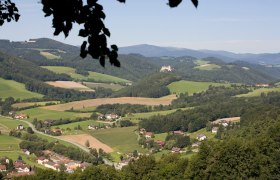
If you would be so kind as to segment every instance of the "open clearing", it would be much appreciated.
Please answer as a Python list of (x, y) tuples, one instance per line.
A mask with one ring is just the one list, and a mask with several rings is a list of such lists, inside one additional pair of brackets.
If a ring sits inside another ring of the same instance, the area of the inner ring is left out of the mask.
[(2, 78), (0, 78), (0, 98), (3, 98), (12, 97), (16, 99), (18, 98), (21, 99), (35, 98), (39, 98), (43, 97), (43, 95), (26, 90), (25, 85), (12, 80), (6, 80)]
[(82, 91), (93, 91), (93, 92), (95, 91), (91, 89), (86, 86), (85, 86), (80, 83), (72, 81), (47, 81), (49, 82), (45, 82), (48, 84), (55, 87), (70, 89), (74, 89)]
[(45, 51), (40, 51), (40, 55), (41, 55), (48, 59), (52, 60), (56, 59), (60, 59), (62, 57), (58, 56), (57, 56), (49, 52)]
[(221, 66), (214, 64), (209, 64), (209, 61), (200, 60), (196, 60), (198, 61), (195, 61), (195, 64), (199, 65), (193, 68), (196, 69), (203, 70), (207, 70), (209, 71), (221, 68)]
[(62, 118), (63, 119), (69, 118), (70, 119), (74, 119), (78, 117), (90, 117), (91, 113), (85, 113), (67, 112), (58, 112), (53, 110), (43, 109), (43, 107), (41, 108), (34, 108), (21, 111), (21, 113), (25, 113), (25, 114), (29, 115), (29, 119), (34, 120), (32, 119), (36, 118), (39, 120), (46, 120), (48, 119), (53, 120), (57, 120)]
[(72, 108), (76, 110), (77, 110), (90, 107), (95, 107), (104, 104), (133, 104), (152, 105), (150, 106), (157, 105), (167, 105), (171, 104), (172, 100), (176, 99), (176, 95), (171, 95), (166, 97), (158, 98), (150, 98), (134, 97), (130, 97), (110, 98), (105, 98), (93, 99), (78, 101), (76, 101), (68, 103), (55, 105), (42, 107), (42, 108), (50, 110), (59, 111), (63, 111), (68, 110)]
[(89, 75), (88, 76), (84, 76), (76, 73), (74, 68), (59, 66), (42, 66), (42, 67), (59, 74), (63, 73), (66, 74), (70, 75), (73, 79), (80, 81), (91, 81), (102, 82), (123, 83), (130, 82), (130, 81), (120, 78), (108, 75), (95, 72), (93, 72), (89, 71)]
[(235, 123), (236, 122), (240, 122), (240, 117), (231, 117), (229, 118), (224, 118), (218, 119), (212, 122), (212, 124), (218, 124), (224, 122), (222, 121), (231, 122)]
[(187, 93), (190, 95), (200, 92), (205, 91), (209, 88), (210, 85), (215, 86), (223, 86), (230, 87), (231, 84), (227, 83), (223, 83), (205, 82), (200, 82), (190, 81), (183, 80), (175, 82), (174, 82), (168, 85), (168, 87), (172, 93), (180, 94), (181, 93)]
[(117, 91), (125, 87), (123, 86), (118, 84), (110, 83), (97, 83), (87, 82), (83, 82), (83, 84), (84, 84), (88, 87), (92, 89), (97, 88), (99, 87), (112, 89), (113, 91)]
[(262, 93), (266, 94), (270, 92), (280, 92), (280, 87), (277, 87), (273, 88), (261, 88), (253, 90), (253, 91), (246, 94), (237, 95), (236, 97), (253, 97), (260, 96)]
[(88, 134), (81, 134), (79, 135), (74, 135), (60, 136), (60, 139), (72, 142), (77, 143), (83, 146), (85, 146), (85, 143), (88, 139), (91, 148), (93, 148), (97, 149), (97, 150), (101, 148), (102, 149), (107, 153), (113, 152), (113, 149), (107, 145), (101, 142), (95, 138)]

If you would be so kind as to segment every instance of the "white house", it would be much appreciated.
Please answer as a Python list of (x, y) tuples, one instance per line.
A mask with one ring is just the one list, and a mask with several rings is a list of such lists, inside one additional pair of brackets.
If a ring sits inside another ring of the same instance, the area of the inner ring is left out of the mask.
[(29, 150), (25, 149), (23, 149), (23, 151), (26, 155), (30, 155), (31, 154)]
[(37, 158), (37, 163), (42, 165), (50, 160), (48, 160), (48, 159), (42, 156)]
[(206, 135), (202, 134), (199, 134), (197, 137), (198, 140), (201, 141), (205, 140), (207, 138)]
[(217, 134), (218, 128), (219, 127), (213, 127), (211, 132), (215, 134)]
[(96, 130), (98, 128), (94, 125), (88, 125), (88, 129), (91, 130)]
[(162, 66), (160, 70), (160, 72), (170, 72), (174, 70), (170, 65), (166, 66)]
[(19, 130), (23, 130), (24, 129), (23, 125), (19, 124), (16, 129)]

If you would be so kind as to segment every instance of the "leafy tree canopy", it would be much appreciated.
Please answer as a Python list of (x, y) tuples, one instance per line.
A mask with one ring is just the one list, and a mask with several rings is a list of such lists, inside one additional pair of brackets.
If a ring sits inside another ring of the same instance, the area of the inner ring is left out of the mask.
[[(79, 36), (86, 38), (88, 39), (82, 43), (80, 51), (80, 57), (85, 58), (88, 54), (95, 59), (99, 59), (100, 64), (104, 67), (106, 58), (108, 58), (110, 63), (115, 66), (120, 67), (120, 63), (118, 59), (118, 48), (115, 44), (108, 48), (107, 39), (111, 35), (109, 29), (105, 27), (104, 20), (106, 16), (103, 10), (103, 6), (98, 3), (98, 0), (87, 0), (85, 4), (82, 0), (42, 0), (41, 2), (43, 6), (43, 12), (45, 13), (45, 17), (52, 16), (53, 18), (52, 24), (54, 29), (54, 35), (56, 36), (63, 32), (66, 38), (75, 23), (85, 26), (79, 30)], [(9, 22), (12, 20), (18, 21), (20, 17), (18, 9), (15, 4), (10, 0), (0, 0), (0, 26), (4, 24), (5, 21)], [(168, 4), (171, 8), (176, 7), (183, 1), (181, 0), (168, 0)], [(197, 7), (198, 5), (198, 0), (191, 0), (194, 6)], [(122, 3), (125, 3), (125, 0), (116, 0)]]

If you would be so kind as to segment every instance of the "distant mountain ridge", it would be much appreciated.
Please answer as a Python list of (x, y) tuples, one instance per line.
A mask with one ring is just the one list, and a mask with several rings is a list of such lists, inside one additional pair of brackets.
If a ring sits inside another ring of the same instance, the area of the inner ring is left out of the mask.
[(215, 57), (221, 59), (226, 62), (243, 61), (257, 64), (268, 65), (279, 65), (280, 63), (280, 53), (264, 53), (258, 54), (246, 53), (242, 54), (225, 51), (203, 50), (195, 50), (184, 48), (164, 47), (152, 45), (144, 44), (140, 44), (142, 45), (137, 45), (124, 47), (120, 47), (120, 51), (119, 49), (120, 54), (140, 54), (147, 57), (157, 57), (168, 56), (172, 57), (191, 56), (196, 58), (200, 58)]

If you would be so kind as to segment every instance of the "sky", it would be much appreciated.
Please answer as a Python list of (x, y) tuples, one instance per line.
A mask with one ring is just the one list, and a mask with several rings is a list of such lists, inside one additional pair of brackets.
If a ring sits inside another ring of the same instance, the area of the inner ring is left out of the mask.
[[(105, 20), (105, 25), (111, 30), (111, 36), (109, 40), (109, 44), (116, 44), (120, 47), (141, 44), (146, 44), (194, 49), (224, 50), (239, 53), (271, 53), (280, 52), (280, 25), (279, 21), (280, 17), (280, 0), (200, 0), (199, 5), (197, 9), (192, 5), (190, 0), (185, 0), (176, 8), (171, 8), (166, 4), (168, 0), (129, 0), (124, 4), (114, 0), (98, 0), (102, 5), (107, 16)], [(13, 41), (23, 41), (32, 38), (38, 38), (45, 37), (54, 39), (69, 44), (80, 45), (84, 39), (78, 36), (79, 26), (75, 26), (66, 39), (62, 33), (58, 37), (53, 35), (53, 31), (50, 17), (45, 18), (42, 10), (42, 6), (39, 0), (14, 0), (20, 11), (21, 17), (19, 22), (5, 23), (0, 29), (0, 39), (9, 39)]]

